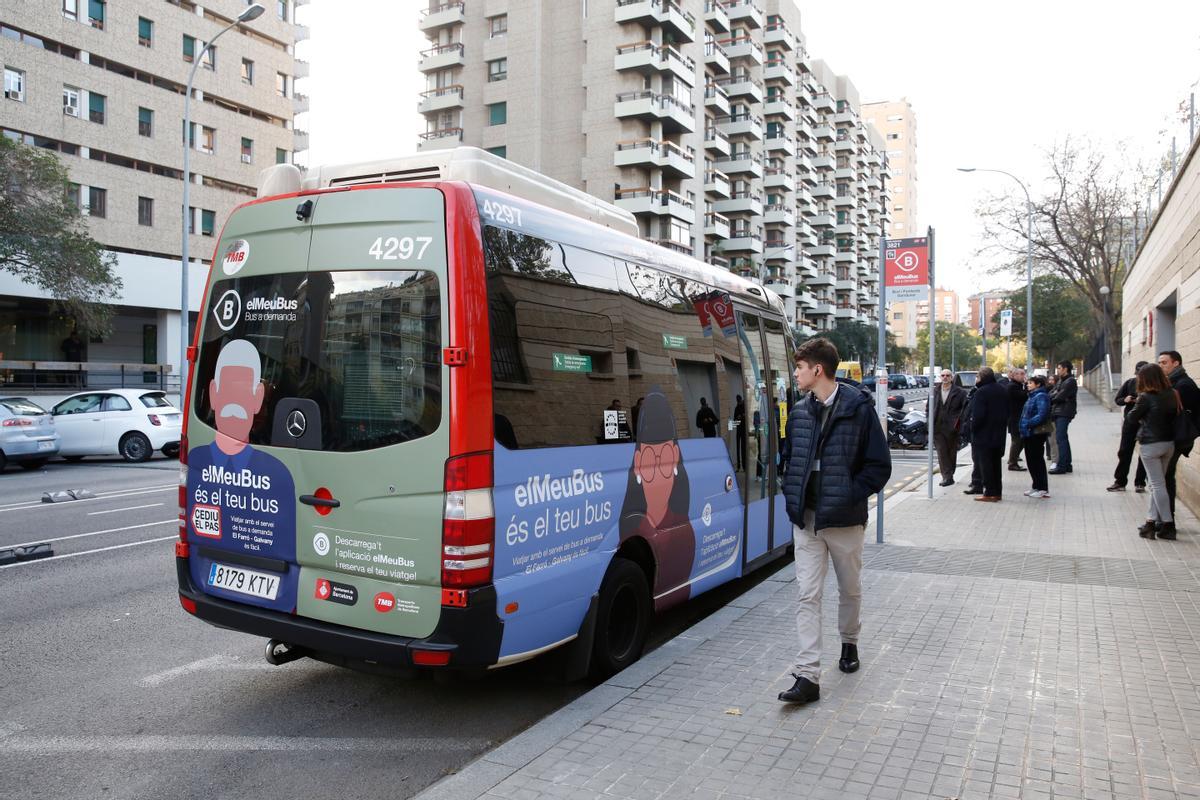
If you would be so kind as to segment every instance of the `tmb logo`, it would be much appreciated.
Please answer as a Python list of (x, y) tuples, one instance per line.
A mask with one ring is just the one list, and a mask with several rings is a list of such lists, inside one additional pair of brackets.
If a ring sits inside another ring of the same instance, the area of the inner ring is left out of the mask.
[(374, 596), (374, 607), (377, 612), (382, 613), (387, 613), (393, 610), (397, 604), (394, 595), (388, 592), (380, 592)]
[(239, 239), (230, 244), (226, 251), (222, 261), (222, 266), (223, 272), (227, 275), (234, 275), (244, 267), (248, 261), (250, 250), (248, 241)]

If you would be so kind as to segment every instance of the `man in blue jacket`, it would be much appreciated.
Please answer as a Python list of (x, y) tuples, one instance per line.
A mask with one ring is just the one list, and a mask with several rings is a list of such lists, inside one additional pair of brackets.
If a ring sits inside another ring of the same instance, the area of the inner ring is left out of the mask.
[(891, 475), (891, 460), (886, 438), (866, 392), (835, 381), (839, 355), (833, 344), (821, 337), (800, 344), (795, 355), (794, 378), (803, 395), (790, 411), (782, 461), (785, 468), (783, 489), (788, 516), (793, 525), (799, 605), (797, 613), (799, 652), (792, 670), (795, 685), (779, 694), (780, 701), (803, 704), (819, 700), (821, 636), (821, 597), (830, 559), (839, 584), (839, 629), (842, 641), (839, 669), (848, 673), (859, 669), (857, 644), (860, 627), (862, 557), (868, 498), (883, 489)]

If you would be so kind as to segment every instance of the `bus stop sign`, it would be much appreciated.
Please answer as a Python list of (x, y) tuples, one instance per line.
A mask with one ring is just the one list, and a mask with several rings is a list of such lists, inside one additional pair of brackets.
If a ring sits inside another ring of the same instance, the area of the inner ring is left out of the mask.
[(905, 302), (925, 299), (928, 293), (929, 281), (929, 250), (927, 237), (902, 238), (886, 240), (885, 255), (885, 283), (887, 300)]

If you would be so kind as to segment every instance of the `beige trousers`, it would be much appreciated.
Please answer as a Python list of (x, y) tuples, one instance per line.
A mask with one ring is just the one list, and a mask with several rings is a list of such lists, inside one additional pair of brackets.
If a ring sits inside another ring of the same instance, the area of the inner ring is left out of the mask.
[(821, 603), (828, 564), (832, 560), (839, 588), (839, 630), (843, 644), (856, 644), (861, 626), (861, 576), (865, 526), (825, 528), (813, 535), (814, 511), (805, 511), (805, 529), (793, 525), (796, 576), (799, 602), (797, 622), (799, 644), (798, 655), (791, 673), (816, 683), (820, 682), (820, 656), (822, 645)]

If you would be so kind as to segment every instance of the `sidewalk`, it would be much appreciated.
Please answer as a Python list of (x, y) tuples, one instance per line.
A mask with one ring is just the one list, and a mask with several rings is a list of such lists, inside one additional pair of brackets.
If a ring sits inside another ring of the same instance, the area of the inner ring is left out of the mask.
[(1178, 542), (1146, 541), (1136, 536), (1148, 496), (1108, 493), (1121, 420), (1081, 393), (1079, 417), (1072, 426), (1074, 475), (1051, 477), (1049, 501), (1024, 498), (1029, 474), (1004, 472), (1005, 498), (999, 505), (976, 503), (960, 492), (969, 473), (959, 470), (959, 483), (927, 500), (923, 481), (889, 501), (885, 510), (887, 545), (874, 545), (874, 522), (868, 527), (860, 672), (847, 676), (835, 669), (839, 648), (833, 570), (825, 591), (822, 700), (805, 708), (784, 706), (775, 695), (792, 683), (787, 671), (795, 651), (795, 591), (790, 567), (563, 709), (421, 794), (419, 798), (871, 798), (1200, 798), (1200, 523), (1181, 506)]

